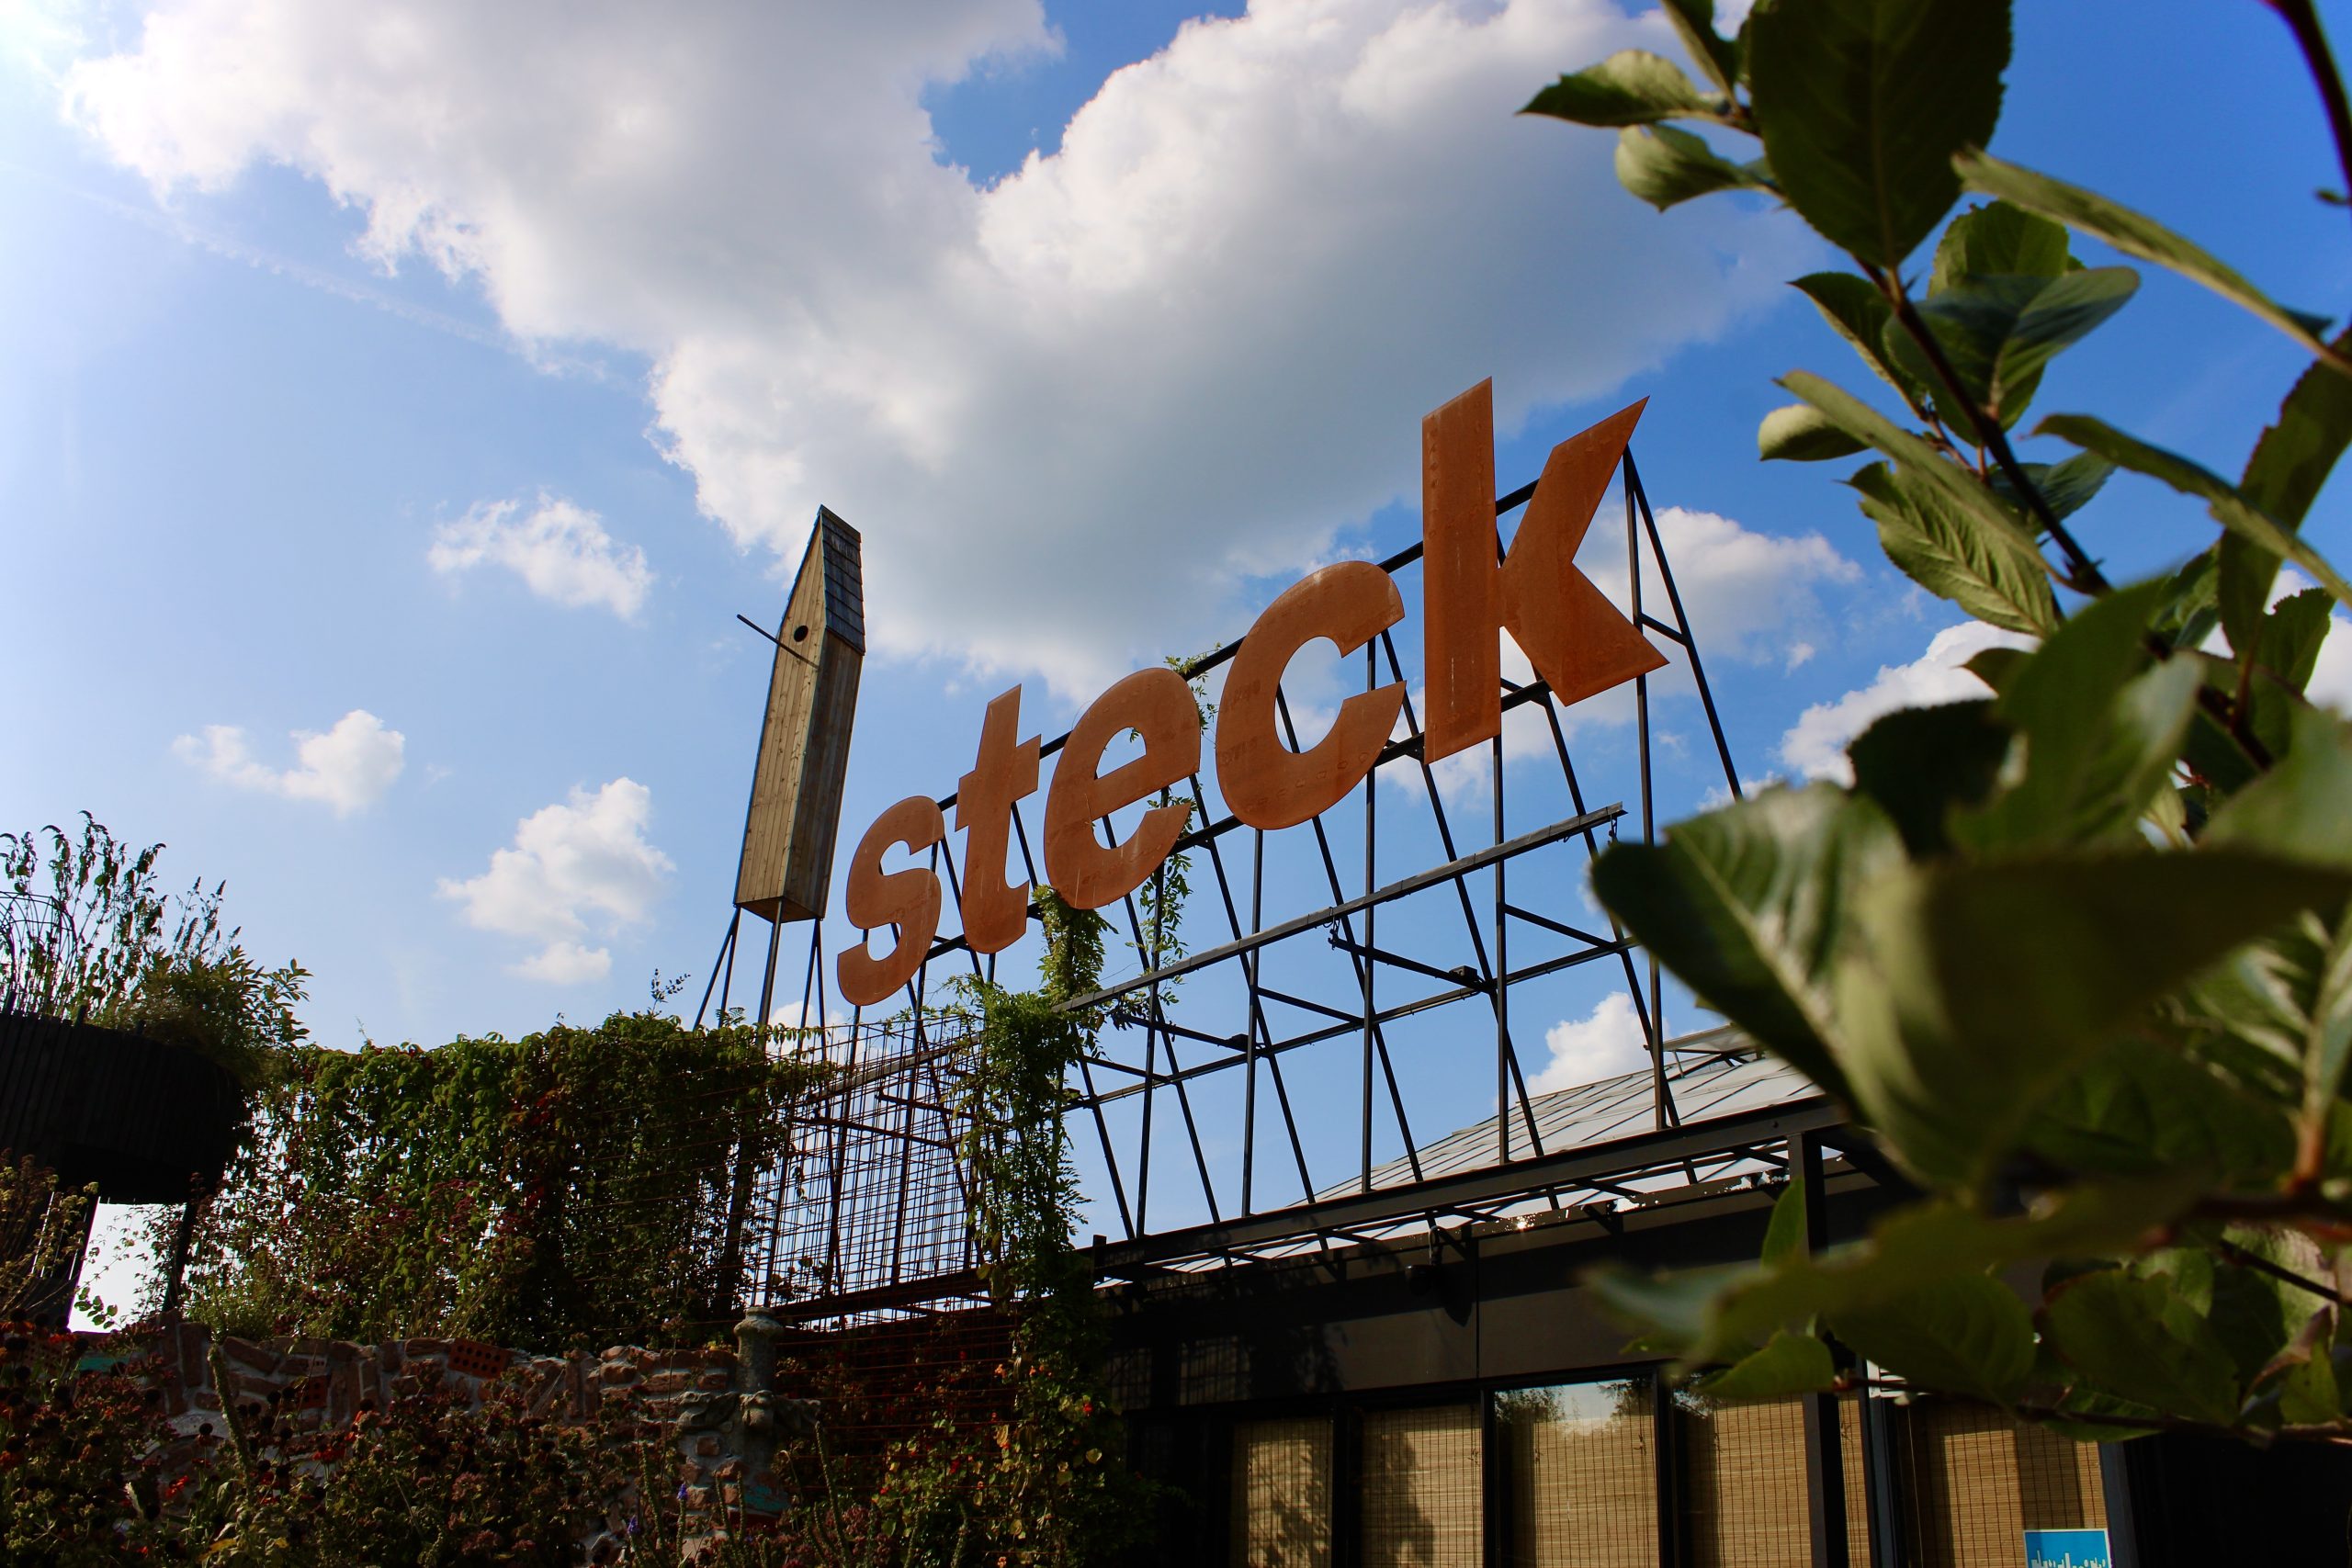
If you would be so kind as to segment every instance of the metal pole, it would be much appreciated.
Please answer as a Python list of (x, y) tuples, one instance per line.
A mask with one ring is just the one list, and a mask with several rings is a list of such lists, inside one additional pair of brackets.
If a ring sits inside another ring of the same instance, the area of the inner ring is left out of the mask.
[[(1668, 1035), (1661, 1007), (1661, 978), (1657, 955), (1648, 953), (1649, 1016), (1653, 1023), (1652, 1077), (1655, 1126), (1663, 1131), (1669, 1123), (1663, 1044)], [(1652, 770), (1652, 753), (1647, 673), (1636, 677), (1635, 683), (1640, 802), (1645, 844), (1656, 842)], [(1621, 481), (1624, 502), (1631, 617), (1638, 627), (1642, 615), (1641, 564), (1636, 520), (1635, 489), (1628, 472)]]
[[(1849, 1568), (1839, 1398), (1834, 1392), (1804, 1395), (1806, 1475), (1813, 1568)], [(1801, 1182), (1805, 1213), (1805, 1241), (1808, 1254), (1817, 1256), (1827, 1247), (1826, 1192), (1822, 1168), (1822, 1141), (1817, 1133), (1807, 1132), (1789, 1141), (1792, 1179)]]
[[(1362, 958), (1358, 960), (1363, 996), (1361, 1167), (1360, 1190), (1370, 1192), (1374, 1130), (1374, 964)], [(1367, 771), (1364, 781), (1363, 886), (1366, 897), (1376, 889), (1374, 851), (1377, 766)], [(1364, 911), (1365, 947), (1376, 946), (1376, 908), (1367, 907)], [(1368, 640), (1365, 649), (1366, 691), (1375, 687), (1377, 675), (1373, 645)]]
[[(1498, 1158), (1506, 1164), (1510, 1158), (1510, 1050), (1508, 1023), (1508, 964), (1505, 864), (1498, 859), (1493, 865), (1495, 978), (1491, 983), (1494, 1008), (1496, 1055)], [(1499, 729), (1491, 745), (1492, 770), (1491, 798), (1494, 843), (1506, 842), (1503, 772), (1505, 756)]]

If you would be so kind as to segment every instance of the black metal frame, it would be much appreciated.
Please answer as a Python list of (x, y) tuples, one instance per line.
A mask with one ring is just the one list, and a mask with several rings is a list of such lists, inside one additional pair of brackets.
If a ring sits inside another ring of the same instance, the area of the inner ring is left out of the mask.
[[(1648, 1050), (1656, 1130), (1669, 1134), (1678, 1125), (1656, 959), (1642, 975), (1633, 941), (1611, 918), (1604, 935), (1576, 907), (1542, 908), (1541, 892), (1572, 885), (1569, 877), (1527, 877), (1514, 897), (1508, 868), (1543, 848), (1580, 841), (1589, 861), (1629, 817), (1623, 805), (1588, 803), (1558, 709), (1543, 683), (1502, 680), (1504, 712), (1534, 704), (1544, 716), (1572, 814), (1532, 831), (1506, 834), (1503, 738), (1489, 744), (1488, 841), (1465, 846), (1431, 765), (1408, 685), (1401, 736), (1382, 750), (1361, 786), (1362, 881), (1344, 886), (1332, 826), (1320, 817), (1307, 822), (1329, 902), (1293, 918), (1265, 919), (1266, 833), (1213, 812), (1199, 772), (1183, 785), (1199, 824), (1180, 837), (1175, 854), (1205, 854), (1216, 894), (1206, 916), (1222, 938), (1202, 952), (1166, 959), (1067, 1006), (1104, 1010), (1100, 1050), (1079, 1066), (1069, 1113), (1090, 1125), (1121, 1234), (1100, 1253), (1114, 1273), (1349, 1239), (1363, 1225), (1480, 1213), (1533, 1190), (1552, 1195), (1615, 1152), (1545, 1149), (1510, 1018), (1513, 987), (1590, 962), (1616, 965)], [(1469, 1183), (1426, 1182), (1388, 1035), (1398, 1021), (1482, 999), (1493, 1024), (1497, 1170)], [(1731, 795), (1741, 787), (1688, 615), (1631, 452), (1621, 467), (1632, 619), (1669, 643), (1689, 667)], [(1285, 1059), (1300, 1050), (1352, 1037), (1360, 1043), (1350, 1103), (1358, 1127), (1353, 1206), (1313, 1176)], [(934, 940), (888, 1031), (903, 1050), (937, 1061), (962, 1023), (943, 1019), (932, 994), (934, 964), (992, 981), (996, 964), (956, 934)], [(1379, 882), (1380, 779), (1400, 766), (1418, 783), (1445, 861), (1406, 878)], [(1451, 886), (1473, 961), (1448, 969), (1380, 943), (1383, 909)], [(910, 1281), (894, 1268), (888, 1279), (835, 1280), (824, 1301), (794, 1304), (795, 1314), (949, 1300), (972, 1292), (967, 1269)], [(1238, 1181), (1222, 1193), (1211, 1172), (1193, 1095), (1205, 1079), (1238, 1073), (1242, 1123)], [(1211, 969), (1239, 976), (1241, 1027), (1224, 1034), (1170, 1016), (1169, 987)], [(1276, 950), (1321, 930), (1351, 982), (1315, 996), (1313, 985), (1275, 986), (1266, 970)], [(830, 1019), (820, 929), (812, 924), (801, 1011), (848, 1061), (872, 1026), (864, 1009), (838, 1026)], [(1151, 1223), (1155, 1160), (1189, 1164), (1210, 1224), (1169, 1229)], [(1649, 676), (1634, 682), (1641, 835), (1656, 840)], [(799, 1179), (783, 1169), (764, 1173), (755, 1225), (774, 1250)], [(1385, 1104), (1414, 1181), (1374, 1192), (1376, 1128)], [(730, 1004), (741, 911), (728, 926), (698, 1016)], [(1364, 689), (1408, 679), (1391, 630), (1363, 646)], [(1259, 1160), (1264, 1136), (1298, 1180), (1296, 1199), (1270, 1202)], [(781, 931), (772, 927), (760, 985), (762, 1020), (771, 1017)], [(1020, 805), (1013, 807), (1012, 840), (1030, 883), (1041, 874)], [(1137, 952), (1147, 952), (1142, 910), (1131, 893), (1115, 912)], [(960, 875), (951, 845), (929, 852), (951, 901), (960, 897)], [(1190, 681), (1232, 660), (1238, 639), (1180, 667)], [(1643, 606), (1645, 560), (1665, 590), (1670, 622)], [(1532, 497), (1532, 483), (1497, 501), (1498, 558), (1505, 549), (1499, 521)], [(1550, 951), (1513, 967), (1513, 925)], [(1289, 745), (1299, 741), (1288, 693), (1276, 689), (1277, 713)], [(1418, 543), (1377, 563), (1393, 575), (1419, 561)], [(1249, 832), (1252, 853), (1248, 870), (1227, 863), (1235, 834)], [(1113, 1135), (1112, 1109), (1136, 1111), (1133, 1141)], [(1671, 1140), (1673, 1163), (1699, 1180), (1694, 1153)], [(1045, 742), (1041, 756), (1060, 751), (1068, 734)]]

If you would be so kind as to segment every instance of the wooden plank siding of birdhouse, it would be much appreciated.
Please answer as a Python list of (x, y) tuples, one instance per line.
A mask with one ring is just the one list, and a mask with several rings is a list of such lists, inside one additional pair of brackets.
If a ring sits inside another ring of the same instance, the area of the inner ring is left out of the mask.
[(739, 908), (777, 923), (820, 918), (825, 909), (865, 644), (860, 536), (854, 528), (822, 507), (779, 627), (752, 792), (735, 900)]

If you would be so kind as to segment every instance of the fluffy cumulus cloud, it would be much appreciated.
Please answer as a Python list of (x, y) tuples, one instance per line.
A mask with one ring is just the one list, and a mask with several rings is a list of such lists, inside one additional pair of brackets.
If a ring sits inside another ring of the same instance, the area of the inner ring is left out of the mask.
[(291, 767), (273, 768), (256, 758), (242, 727), (209, 725), (199, 736), (183, 735), (174, 741), (174, 752), (184, 761), (236, 787), (293, 799), (322, 802), (343, 817), (372, 805), (387, 793), (404, 767), (405, 737), (366, 710), (353, 709), (324, 732), (293, 731), (296, 761)]
[(635, 618), (654, 580), (641, 547), (619, 545), (604, 527), (601, 516), (570, 501), (542, 492), (527, 514), (516, 501), (475, 503), (459, 519), (436, 527), (426, 558), (435, 571), (453, 575), (490, 563), (515, 572), (537, 596), (571, 607), (601, 606), (626, 619)]
[(164, 0), (121, 52), (85, 58), (68, 75), (67, 109), (119, 159), (161, 185), (220, 186), (257, 163), (289, 164), (366, 212), (368, 246), (389, 262), (416, 256), (479, 284), (512, 331), (535, 343), (593, 339), (648, 355), (658, 439), (695, 476), (702, 506), (741, 542), (794, 555), (820, 501), (865, 531), (873, 637), (884, 652), (945, 655), (982, 671), (1039, 671), (1079, 696), (1121, 669), (1230, 628), (1238, 577), (1290, 572), (1415, 481), (1421, 412), (1491, 374), (1506, 426), (1543, 406), (1600, 396), (1771, 295), (1807, 243), (1787, 219), (1759, 210), (1651, 216), (1615, 187), (1610, 138), (1510, 113), (1559, 68), (1629, 45), (1676, 48), (1658, 17), (1626, 17), (1616, 0), (1261, 0), (1243, 17), (1190, 22), (1159, 53), (1112, 74), (1046, 153), (988, 186), (941, 159), (921, 96), (929, 85), (1056, 46), (1035, 0), (916, 0), (891, 7), (707, 2), (649, 7), (390, 0), (359, 13), (300, 0)]
[(1627, 993), (1618, 989), (1604, 996), (1586, 1018), (1555, 1022), (1544, 1034), (1550, 1059), (1529, 1082), (1529, 1092), (1539, 1093), (1576, 1087), (1646, 1068), (1648, 1055), (1640, 1022)]
[(1932, 705), (1988, 696), (1988, 688), (1964, 667), (1967, 660), (1988, 647), (2030, 647), (2030, 638), (1980, 623), (1969, 621), (1937, 633), (1921, 657), (1906, 664), (1882, 667), (1870, 683), (1831, 701), (1810, 705), (1781, 739), (1779, 759), (1796, 774), (1850, 784), (1853, 773), (1844, 751), (1851, 740), (1878, 718), (1899, 708)]
[[(1816, 531), (1792, 536), (1761, 532), (1714, 513), (1669, 505), (1656, 510), (1660, 540), (1686, 612), (1701, 639), (1701, 656), (1792, 671), (1815, 656), (1813, 638), (1823, 635), (1823, 591), (1860, 584), (1862, 570)], [(1579, 565), (1606, 595), (1622, 607), (1631, 603), (1622, 530), (1595, 525), (1579, 557)], [(1648, 552), (1643, 552), (1644, 611), (1670, 623), (1671, 610), (1664, 581)], [(1604, 519), (1623, 502), (1603, 502)]]
[(625, 776), (593, 791), (575, 787), (567, 801), (548, 806), (519, 822), (512, 846), (493, 852), (487, 872), (466, 881), (441, 880), (439, 895), (460, 903), (465, 921), (478, 929), (526, 938), (541, 944), (538, 952), (514, 966), (514, 974), (557, 984), (601, 979), (611, 968), (610, 948), (587, 945), (590, 939), (646, 919), (674, 863), (645, 837), (651, 815), (650, 792)]

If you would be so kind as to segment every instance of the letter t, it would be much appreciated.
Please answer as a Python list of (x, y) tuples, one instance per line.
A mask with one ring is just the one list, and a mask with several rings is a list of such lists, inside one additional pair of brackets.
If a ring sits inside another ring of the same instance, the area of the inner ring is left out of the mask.
[(1015, 803), (1037, 789), (1041, 747), (1037, 737), (1014, 743), (1020, 722), (1021, 687), (1017, 685), (988, 704), (975, 767), (959, 781), (955, 826), (967, 831), (960, 912), (966, 939), (974, 953), (993, 953), (1012, 945), (1026, 931), (1029, 882), (1008, 883), (1006, 876), (1011, 818)]

